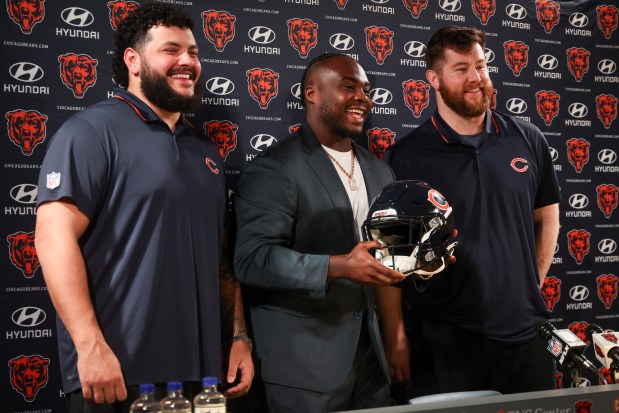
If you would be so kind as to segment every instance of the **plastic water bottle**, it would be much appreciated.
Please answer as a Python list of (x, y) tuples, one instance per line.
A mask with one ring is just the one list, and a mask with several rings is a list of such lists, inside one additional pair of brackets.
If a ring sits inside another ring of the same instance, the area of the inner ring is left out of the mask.
[(224, 395), (218, 391), (217, 386), (218, 381), (217, 377), (204, 377), (202, 380), (203, 389), (194, 399), (194, 413), (226, 413), (226, 400)]
[(154, 394), (154, 384), (147, 383), (145, 384), (140, 384), (139, 389), (140, 394), (139, 398), (132, 403), (130, 407), (130, 413), (161, 413), (160, 403), (155, 399)]
[(178, 381), (167, 382), (167, 388), (168, 394), (160, 401), (161, 413), (192, 413), (192, 404), (182, 393), (182, 383)]

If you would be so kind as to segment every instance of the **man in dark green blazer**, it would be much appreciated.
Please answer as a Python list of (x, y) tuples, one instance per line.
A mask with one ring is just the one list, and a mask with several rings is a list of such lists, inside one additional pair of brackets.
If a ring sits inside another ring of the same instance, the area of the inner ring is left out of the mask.
[(372, 105), (369, 95), (370, 85), (364, 71), (356, 61), (346, 55), (326, 54), (309, 63), (302, 81), (303, 102), (306, 108), (306, 120), (297, 132), (253, 160), (242, 173), (237, 190), (235, 204), (238, 226), (234, 269), (240, 282), (249, 286), (251, 317), (260, 374), (264, 380), (269, 412), (322, 412), (384, 406), (389, 404), (389, 374), (380, 339), (375, 309), (375, 286), (392, 285), (406, 276), (381, 265), (368, 251), (379, 246), (377, 242), (361, 242), (360, 227), (366, 217), (371, 199), (395, 178), (390, 168), (354, 142), (351, 137), (361, 134)]

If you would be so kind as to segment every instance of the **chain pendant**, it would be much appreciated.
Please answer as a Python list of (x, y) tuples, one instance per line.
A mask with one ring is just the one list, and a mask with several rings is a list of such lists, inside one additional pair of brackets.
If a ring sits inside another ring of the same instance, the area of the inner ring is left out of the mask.
[(357, 183), (356, 182), (354, 178), (350, 177), (349, 177), (348, 181), (350, 189), (353, 191), (357, 191), (358, 189)]

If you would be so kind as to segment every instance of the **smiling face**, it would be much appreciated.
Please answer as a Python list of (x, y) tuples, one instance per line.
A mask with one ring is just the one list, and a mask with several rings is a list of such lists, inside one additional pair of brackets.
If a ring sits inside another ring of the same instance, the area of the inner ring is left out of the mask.
[(364, 123), (372, 107), (372, 102), (369, 96), (370, 84), (364, 71), (358, 63), (351, 58), (339, 56), (324, 61), (319, 68), (308, 75), (306, 90), (306, 98), (308, 114), (308, 121), (321, 143), (327, 144), (324, 139), (332, 140), (337, 139), (351, 138), (362, 133)]
[(437, 100), (459, 116), (466, 118), (471, 118), (483, 115), (488, 108), (491, 102), (493, 86), (490, 80), (483, 50), (479, 44), (475, 44), (469, 52), (457, 52), (451, 49), (445, 49), (444, 58), (438, 65), (437, 69), (428, 71), (428, 79), (437, 92)]
[(129, 90), (158, 108), (168, 112), (192, 111), (196, 103), (200, 101), (199, 82), (201, 67), (198, 57), (198, 48), (191, 30), (172, 27), (157, 26), (150, 29), (145, 43), (138, 47), (136, 51), (128, 48), (125, 54), (130, 73)]

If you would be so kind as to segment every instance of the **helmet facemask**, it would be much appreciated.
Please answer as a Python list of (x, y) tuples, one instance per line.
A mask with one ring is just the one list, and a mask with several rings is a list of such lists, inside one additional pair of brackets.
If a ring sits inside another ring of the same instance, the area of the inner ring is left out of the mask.
[(384, 246), (374, 249), (374, 257), (384, 265), (406, 275), (412, 274), (423, 280), (429, 280), (433, 275), (442, 271), (446, 266), (446, 259), (453, 254), (454, 249), (457, 244), (453, 239), (453, 220), (450, 219), (451, 207), (449, 207), (445, 213), (421, 217), (405, 217), (394, 215), (386, 215), (375, 217), (365, 222), (363, 229), (365, 239), (378, 241)]
[(386, 185), (371, 203), (367, 218), (362, 226), (363, 239), (367, 241), (377, 241), (382, 245), (371, 251), (376, 259), (384, 265), (406, 275), (414, 274), (415, 286), (419, 280), (425, 281), (445, 269), (457, 243), (454, 239), (454, 215), (451, 207), (443, 195), (424, 181), (416, 180), (400, 180)]

